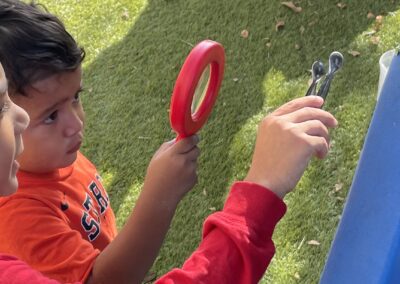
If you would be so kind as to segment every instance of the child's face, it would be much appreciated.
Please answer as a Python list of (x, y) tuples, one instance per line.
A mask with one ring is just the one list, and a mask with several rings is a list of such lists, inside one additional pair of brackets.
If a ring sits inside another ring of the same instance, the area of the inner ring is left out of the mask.
[(81, 90), (81, 68), (77, 68), (75, 71), (56, 74), (48, 78), (38, 81), (25, 89), (26, 96), (16, 95), (12, 97), (15, 103), (25, 109), (28, 113), (31, 120), (29, 126), (23, 135), (25, 150), (18, 160), (22, 170), (35, 173), (43, 173), (48, 172), (71, 165), (75, 160), (83, 138), (84, 113), (82, 107), (79, 97), (79, 93)]
[(26, 128), (29, 122), (29, 118), (26, 112), (11, 101), (8, 95), (7, 88), (7, 81), (5, 77), (4, 71), (0, 63), (0, 196), (10, 195), (16, 191), (18, 184), (16, 174), (19, 166), (15, 159), (23, 150), (23, 146), (21, 134)]

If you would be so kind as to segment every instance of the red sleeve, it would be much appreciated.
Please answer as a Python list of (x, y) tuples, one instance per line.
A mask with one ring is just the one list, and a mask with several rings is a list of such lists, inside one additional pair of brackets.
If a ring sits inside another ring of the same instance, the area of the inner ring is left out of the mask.
[(5, 284), (28, 284), (26, 283), (35, 284), (61, 284), (54, 280), (48, 279), (38, 272), (29, 267), (27, 264), (11, 256), (4, 255), (0, 255), (0, 283)]
[(184, 264), (182, 268), (173, 270), (157, 280), (156, 284), (189, 283), (234, 283), (241, 284), (258, 283), (269, 264), (275, 252), (272, 236), (275, 226), (286, 212), (286, 205), (275, 194), (263, 187), (256, 184), (245, 182), (238, 182), (233, 185), (224, 207), (223, 211), (214, 213), (208, 217), (203, 226), (203, 238), (199, 246), (196, 250)]

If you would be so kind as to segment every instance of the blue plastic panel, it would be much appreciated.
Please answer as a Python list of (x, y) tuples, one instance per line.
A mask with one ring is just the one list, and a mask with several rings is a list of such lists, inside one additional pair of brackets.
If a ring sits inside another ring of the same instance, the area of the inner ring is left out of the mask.
[(322, 284), (355, 284), (400, 283), (400, 55), (395, 55), (392, 61), (372, 118), (361, 155), (340, 223), (329, 254), (320, 282)]

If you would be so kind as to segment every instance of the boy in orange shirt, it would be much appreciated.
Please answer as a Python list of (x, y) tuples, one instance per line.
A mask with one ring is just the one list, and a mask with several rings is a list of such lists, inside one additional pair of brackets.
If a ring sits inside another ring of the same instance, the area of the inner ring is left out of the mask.
[(113, 283), (140, 283), (156, 258), (178, 203), (185, 193), (191, 189), (196, 181), (197, 158), (199, 154), (198, 138), (194, 136), (175, 143), (169, 142), (162, 145), (149, 164), (142, 191), (131, 215), (123, 229), (117, 234), (114, 215), (106, 192), (101, 183), (101, 179), (94, 165), (79, 152), (83, 137), (84, 115), (79, 95), (82, 88), (81, 75), (81, 63), (84, 58), (84, 53), (57, 18), (32, 4), (11, 0), (1, 0), (0, 5), (0, 57), (9, 81), (9, 93), (15, 103), (25, 109), (30, 117), (30, 124), (23, 135), (25, 150), (18, 159), (20, 166), (18, 177), (20, 184), (17, 194), (0, 200), (0, 252), (9, 253), (18, 257), (49, 277), (63, 282), (86, 281), (100, 282), (104, 274), (111, 272), (114, 276)]
[[(116, 236), (114, 216), (110, 207), (108, 197), (94, 166), (78, 151), (83, 137), (83, 111), (79, 99), (79, 92), (81, 88), (81, 64), (84, 54), (57, 18), (23, 2), (12, 0), (2, 0), (0, 4), (0, 59), (4, 64), (9, 80), (10, 94), (16, 103), (26, 109), (31, 118), (31, 123), (24, 134), (25, 150), (18, 159), (21, 166), (18, 175), (20, 186), (17, 194), (0, 200), (0, 251), (15, 255), (48, 276), (63, 282), (78, 281), (89, 283), (140, 283), (156, 257), (177, 205), (186, 192), (190, 190), (196, 181), (197, 137), (192, 137), (176, 143), (165, 143), (154, 156), (149, 166), (142, 191), (131, 216), (122, 231)], [(206, 221), (205, 238), (199, 248), (181, 270), (175, 270), (160, 279), (160, 283), (170, 283), (184, 279), (188, 282), (227, 280), (226, 274), (234, 275), (241, 284), (258, 281), (272, 256), (274, 250), (271, 238), (274, 225), (284, 213), (284, 205), (281, 198), (294, 187), (312, 155), (325, 156), (328, 149), (328, 137), (327, 128), (337, 124), (332, 116), (321, 110), (309, 110), (322, 106), (322, 99), (305, 98), (283, 107), (262, 124), (251, 168), (245, 182), (235, 184), (223, 212), (214, 214)], [(242, 265), (232, 274), (221, 252), (225, 253)], [(261, 221), (272, 210), (267, 228), (263, 228)], [(278, 135), (268, 140), (267, 129)], [(261, 210), (249, 211), (247, 205), (253, 205)], [(285, 152), (289, 157), (274, 156)], [(271, 159), (265, 159), (267, 149)], [(271, 201), (265, 204), (259, 200)], [(270, 176), (266, 178), (265, 170)], [(284, 152), (281, 147), (287, 147)]]

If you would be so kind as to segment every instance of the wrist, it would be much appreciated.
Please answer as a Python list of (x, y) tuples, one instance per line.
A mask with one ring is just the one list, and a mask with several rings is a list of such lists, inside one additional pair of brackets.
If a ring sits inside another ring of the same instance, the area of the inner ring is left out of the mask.
[(139, 196), (139, 199), (144, 201), (148, 206), (155, 207), (160, 211), (175, 211), (181, 199), (169, 189), (165, 187), (156, 190), (156, 186), (152, 184), (146, 184), (146, 181)]
[(280, 187), (276, 185), (272, 182), (267, 179), (258, 177), (249, 173), (244, 180), (244, 181), (254, 183), (259, 185), (267, 189), (272, 192), (281, 199), (283, 199), (287, 192)]

